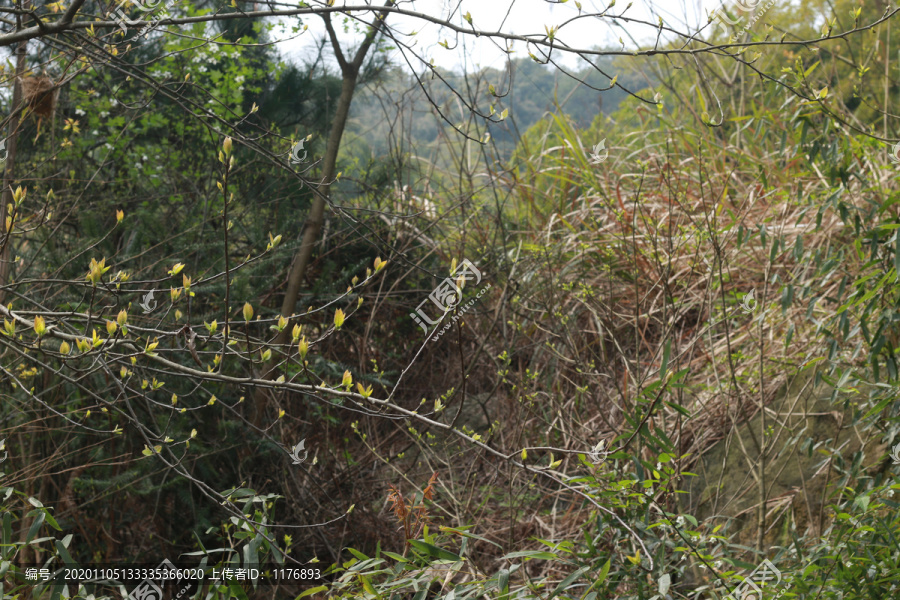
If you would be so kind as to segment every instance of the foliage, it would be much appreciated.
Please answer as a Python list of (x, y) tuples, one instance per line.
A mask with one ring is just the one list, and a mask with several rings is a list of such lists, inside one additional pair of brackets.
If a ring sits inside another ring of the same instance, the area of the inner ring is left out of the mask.
[[(269, 47), (278, 37), (256, 12), (201, 3), (177, 5), (177, 31), (156, 29), (145, 39), (90, 20), (74, 27), (49, 6), (12, 12), (40, 47), (5, 74), (12, 89), (0, 259), (3, 462), (2, 582), (11, 595), (88, 596), (122, 591), (33, 586), (23, 579), (24, 564), (85, 565), (113, 560), (198, 560), (203, 567), (323, 565), (324, 579), (285, 587), (286, 595), (342, 598), (641, 599), (725, 597), (766, 557), (779, 567), (787, 597), (876, 598), (896, 595), (896, 466), (886, 455), (900, 428), (897, 402), (900, 245), (893, 164), (884, 142), (893, 139), (892, 9), (843, 1), (773, 8), (729, 40), (721, 28), (702, 39), (660, 19), (652, 45), (572, 51), (554, 25), (528, 43), (528, 57), (462, 75), (421, 60), (425, 74), (391, 65), (391, 57), (419, 57), (399, 29), (390, 26), (394, 5), (353, 12), (330, 4), (271, 9), (266, 15), (296, 18), (295, 35), (312, 15), (328, 24), (316, 57), (303, 65), (286, 63)], [(46, 116), (38, 99), (15, 100), (42, 63), (55, 79), (74, 71)], [(478, 28), (468, 12), (459, 22), (419, 14), (423, 21), (506, 44), (505, 34)], [(198, 598), (262, 597), (260, 589), (222, 584), (195, 590)], [(424, 333), (409, 313), (453, 299)], [(587, 62), (567, 77), (554, 55), (573, 51)], [(344, 134), (343, 123), (359, 84), (369, 93)], [(373, 43), (342, 50), (334, 26)], [(619, 20), (619, 13), (588, 15), (577, 2), (577, 19)], [(478, 267), (477, 277), (459, 278), (463, 259)], [(38, 14), (56, 29), (22, 24)], [(309, 161), (291, 155), (302, 138)]]

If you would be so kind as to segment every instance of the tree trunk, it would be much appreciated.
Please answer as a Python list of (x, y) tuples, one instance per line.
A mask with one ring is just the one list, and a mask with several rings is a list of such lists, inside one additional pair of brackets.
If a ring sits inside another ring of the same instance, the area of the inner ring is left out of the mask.
[[(321, 231), (326, 201), (329, 196), (331, 183), (336, 175), (336, 162), (342, 136), (344, 131), (358, 76), (358, 71), (344, 75), (334, 121), (327, 143), (325, 155), (323, 159), (323, 172), (321, 181), (317, 187), (317, 193), (305, 225), (300, 248), (294, 258), (281, 310), (285, 318), (293, 316), (301, 285), (316, 242)], [(279, 336), (278, 344), (284, 344), (290, 331), (286, 327)]]
[[(275, 367), (279, 361), (280, 351), (288, 341), (293, 326), (292, 319), (301, 287), (316, 243), (321, 232), (326, 202), (330, 195), (330, 188), (336, 174), (337, 158), (362, 64), (384, 23), (387, 13), (382, 12), (375, 15), (375, 21), (350, 63), (346, 60), (341, 50), (328, 13), (323, 16), (342, 74), (342, 87), (323, 159), (322, 174), (311, 209), (304, 227), (301, 244), (293, 260), (280, 313), (289, 320), (288, 325), (275, 337), (273, 359), (265, 366), (264, 379), (275, 378)], [(261, 425), (267, 403), (268, 394), (263, 388), (255, 392), (252, 422), (257, 428)], [(386, 0), (385, 7), (393, 6), (393, 0)]]

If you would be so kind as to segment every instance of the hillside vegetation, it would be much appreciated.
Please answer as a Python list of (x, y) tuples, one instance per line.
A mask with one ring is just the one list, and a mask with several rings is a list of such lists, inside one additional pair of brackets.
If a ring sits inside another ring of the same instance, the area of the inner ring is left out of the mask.
[[(0, 591), (4, 598), (120, 598), (140, 581), (59, 582), (27, 579), (28, 569), (111, 568), (169, 560), (181, 567), (304, 571), (274, 584), (190, 582), (183, 598), (308, 598), (546, 600), (784, 598), (867, 600), (896, 598), (900, 584), (900, 401), (900, 143), (897, 10), (886, 4), (838, 0), (758, 8), (748, 29), (711, 27), (688, 39), (670, 33), (630, 54), (610, 47), (581, 71), (566, 74), (539, 56), (511, 60), (505, 69), (411, 71), (392, 55), (388, 32), (369, 26), (372, 55), (346, 53), (335, 70), (322, 58), (300, 66), (280, 59), (257, 15), (193, 24), (138, 40), (61, 34), (4, 71), (7, 138), (0, 255), (0, 503)], [(54, 92), (39, 86), (66, 77), (62, 59), (94, 44), (109, 61), (71, 59), (72, 76)], [(199, 4), (177, 8), (192, 19), (222, 8)]]

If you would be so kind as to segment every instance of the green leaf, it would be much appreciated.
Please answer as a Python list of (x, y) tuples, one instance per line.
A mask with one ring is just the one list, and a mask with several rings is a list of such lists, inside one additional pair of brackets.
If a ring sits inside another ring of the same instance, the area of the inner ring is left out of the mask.
[(303, 592), (298, 596), (297, 596), (295, 600), (298, 600), (307, 596), (321, 592), (327, 591), (329, 587), (322, 585), (324, 586), (320, 586), (313, 588), (309, 589)]
[(665, 404), (674, 409), (686, 417), (690, 418), (691, 416), (690, 412), (684, 407), (679, 404), (675, 403), (676, 402), (665, 401)]
[(887, 398), (883, 400), (866, 414), (863, 418), (863, 420), (867, 419), (875, 414), (880, 412), (889, 404), (894, 400), (891, 398)]
[(377, 597), (381, 597), (376, 591), (367, 577), (363, 575), (359, 575), (359, 578), (364, 590), (368, 593), (373, 595)]
[(39, 511), (32, 524), (27, 534), (26, 539), (26, 543), (30, 543), (32, 541), (39, 531), (44, 522), (45, 517), (45, 513), (43, 511)]
[(257, 534), (244, 548), (244, 556), (245, 566), (252, 567), (258, 567), (259, 565), (258, 549), (263, 539), (261, 535)]
[(507, 569), (501, 569), (498, 573), (498, 588), (501, 593), (507, 593), (508, 591), (509, 576), (510, 574)]
[(273, 545), (271, 546), (272, 556), (276, 563), (282, 566), (284, 565), (284, 553), (281, 549)]
[(802, 573), (802, 577), (805, 578), (813, 572), (822, 569), (814, 563), (811, 563), (805, 567)]
[(203, 556), (208, 554), (225, 552), (230, 554), (234, 550), (230, 548), (221, 548), (219, 549), (213, 549), (197, 551), (183, 554), (185, 556)]
[(256, 492), (251, 489), (237, 488), (233, 488), (221, 493), (223, 496), (228, 497), (238, 498), (242, 498), (250, 496), (255, 496)]
[(55, 538), (52, 536), (47, 536), (43, 537), (37, 538), (32, 541), (33, 544), (40, 544), (45, 542), (54, 540)]
[(524, 558), (529, 559), (554, 560), (560, 559), (557, 555), (546, 551), (518, 551), (505, 555), (502, 559)]
[(670, 357), (671, 347), (671, 337), (665, 341), (662, 363), (660, 370), (660, 379), (665, 380), (668, 369), (668, 365)]
[(364, 561), (369, 559), (370, 558), (366, 555), (352, 548), (347, 547), (347, 549), (350, 553), (361, 561)]
[(603, 583), (606, 579), (610, 570), (611, 565), (611, 561), (608, 559), (602, 568), (600, 573), (598, 576), (597, 580), (594, 585), (594, 587), (598, 586)]
[(46, 522), (57, 531), (63, 531), (59, 525), (52, 515), (46, 509), (44, 512)]
[(61, 541), (56, 539), (55, 544), (56, 548), (59, 555), (68, 566), (72, 567), (76, 567), (78, 566), (72, 558), (64, 544), (65, 539)]
[(652, 395), (652, 391), (653, 392), (662, 385), (663, 381), (661, 380), (656, 380), (645, 387), (637, 400), (648, 403), (653, 401)]
[(896, 240), (894, 260), (894, 270), (900, 273), (900, 235), (896, 235)]
[(386, 551), (382, 551), (382, 554), (399, 562), (404, 563), (408, 563), (409, 561), (401, 555), (392, 552)]
[(10, 512), (5, 512), (3, 515), (3, 550), (5, 555), (6, 551), (11, 549), (11, 524), (12, 516)]
[(231, 595), (229, 598), (236, 598), (239, 600), (249, 600), (246, 594), (241, 587), (236, 581), (231, 581), (228, 585)]
[(821, 61), (816, 61), (810, 68), (804, 72), (803, 77), (804, 79), (809, 77), (809, 76), (812, 72), (814, 70), (818, 67)]
[(658, 592), (661, 596), (665, 596), (667, 593), (671, 584), (671, 578), (670, 574), (666, 573), (659, 578), (658, 588)]
[(465, 537), (479, 540), (493, 545), (499, 548), (502, 547), (498, 544), (493, 542), (487, 539), (456, 528), (441, 526), (439, 530), (443, 533), (453, 533)]
[[(60, 579), (58, 583), (53, 586), (50, 598), (52, 600), (61, 600), (62, 594), (63, 589), (66, 585), (64, 580)], [(46, 584), (42, 584), (37, 587), (42, 592), (45, 588)]]
[(585, 572), (589, 570), (590, 566), (585, 566), (573, 572), (561, 582), (551, 594), (549, 600), (558, 595), (567, 588)]
[(422, 552), (442, 560), (447, 560), (455, 562), (462, 561), (461, 557), (453, 553), (433, 545), (417, 540), (410, 540), (409, 544), (421, 552)]

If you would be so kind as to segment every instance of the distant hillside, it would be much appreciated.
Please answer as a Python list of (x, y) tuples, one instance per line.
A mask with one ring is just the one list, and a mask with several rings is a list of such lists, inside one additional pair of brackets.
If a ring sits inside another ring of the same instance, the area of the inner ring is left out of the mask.
[[(498, 113), (509, 108), (509, 118), (501, 124), (491, 124), (490, 130), (496, 144), (508, 156), (519, 137), (548, 111), (553, 111), (556, 103), (582, 127), (588, 127), (599, 113), (611, 114), (628, 95), (619, 87), (608, 89), (612, 77), (618, 75), (617, 83), (634, 92), (655, 84), (650, 76), (632, 73), (616, 66), (616, 58), (605, 58), (594, 62), (608, 77), (587, 65), (577, 71), (564, 73), (550, 65), (540, 65), (529, 58), (512, 60), (506, 70), (487, 69), (468, 75), (468, 86), (460, 73), (439, 71), (439, 75), (457, 90), (468, 89), (473, 95), (478, 91), (479, 106), (486, 111), (493, 102)], [(356, 134), (370, 147), (372, 154), (382, 154), (401, 140), (405, 142), (399, 146), (408, 150), (410, 143), (420, 150), (439, 138), (440, 119), (422, 88), (426, 88), (430, 97), (436, 99), (445, 117), (453, 122), (470, 119), (470, 115), (461, 101), (447, 92), (447, 86), (436, 77), (420, 81), (401, 68), (394, 68), (380, 78), (379, 83), (370, 85), (355, 99), (351, 114)], [(493, 86), (498, 97), (492, 99), (488, 91), (488, 83)]]

